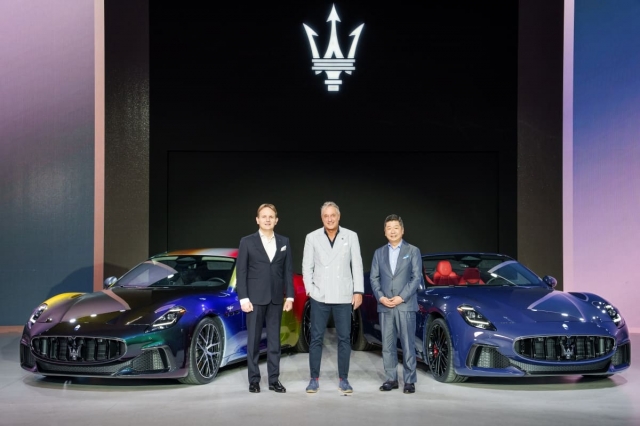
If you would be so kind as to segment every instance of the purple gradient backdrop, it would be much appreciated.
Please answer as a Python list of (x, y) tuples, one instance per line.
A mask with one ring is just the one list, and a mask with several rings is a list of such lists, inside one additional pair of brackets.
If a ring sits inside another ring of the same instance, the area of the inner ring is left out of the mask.
[(573, 256), (571, 280), (565, 283), (565, 290), (591, 292), (602, 295), (620, 310), (634, 332), (640, 332), (640, 315), (637, 277), (631, 274), (640, 258), (640, 25), (640, 2), (629, 0), (611, 2), (603, 0), (576, 1), (574, 10), (573, 77), (573, 205), (573, 239), (564, 243), (572, 245)]
[(0, 286), (0, 297), (5, 307), (0, 313), (0, 325), (13, 325), (22, 323), (34, 307), (53, 294), (68, 291), (91, 291), (93, 286), (93, 222), (95, 117), (94, 38), (94, 2), (61, 0), (0, 0), (0, 207), (0, 270), (7, 272)]

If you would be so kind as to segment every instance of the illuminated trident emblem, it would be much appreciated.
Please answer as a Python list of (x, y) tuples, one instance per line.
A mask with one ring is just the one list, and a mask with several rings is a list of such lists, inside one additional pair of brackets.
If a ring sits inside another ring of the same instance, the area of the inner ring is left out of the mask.
[(353, 31), (350, 35), (353, 39), (347, 58), (345, 58), (340, 48), (337, 37), (336, 28), (336, 21), (340, 21), (334, 5), (329, 16), (327, 22), (331, 21), (331, 34), (329, 43), (324, 58), (320, 58), (318, 50), (313, 37), (319, 35), (312, 29), (303, 23), (310, 45), (313, 57), (312, 62), (313, 64), (312, 69), (316, 75), (326, 71), (327, 79), (325, 82), (328, 91), (338, 91), (342, 82), (340, 75), (343, 71), (350, 75), (355, 68), (355, 53), (358, 41), (364, 24), (362, 24)]

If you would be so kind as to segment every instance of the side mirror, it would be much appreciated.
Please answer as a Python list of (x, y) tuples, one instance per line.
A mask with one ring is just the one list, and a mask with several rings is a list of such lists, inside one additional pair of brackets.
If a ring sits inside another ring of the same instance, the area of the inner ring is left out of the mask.
[(104, 280), (103, 288), (105, 289), (107, 289), (110, 287), (117, 281), (117, 277), (113, 276), (109, 277)]
[(549, 286), (551, 288), (555, 288), (557, 285), (557, 281), (554, 277), (550, 276), (547, 275), (542, 278), (543, 282)]

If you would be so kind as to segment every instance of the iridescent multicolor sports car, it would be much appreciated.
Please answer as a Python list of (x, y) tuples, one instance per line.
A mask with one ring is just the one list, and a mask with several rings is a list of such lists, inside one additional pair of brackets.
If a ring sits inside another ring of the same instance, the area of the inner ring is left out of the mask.
[[(35, 309), (26, 323), (20, 343), (20, 363), (23, 369), (43, 376), (71, 376), (127, 378), (177, 378), (181, 383), (206, 384), (213, 380), (221, 367), (246, 359), (246, 322), (235, 290), (237, 249), (199, 249), (167, 252), (152, 257), (136, 266), (120, 278), (112, 277), (105, 280), (104, 290), (92, 293), (64, 293), (48, 299)], [(301, 275), (294, 273), (295, 309), (282, 315), (281, 344), (304, 352), (308, 350), (308, 335), (300, 331), (307, 299)], [(266, 337), (260, 347), (266, 351)]]
[[(578, 375), (606, 377), (629, 368), (631, 347), (629, 331), (621, 314), (610, 302), (595, 294), (578, 292), (563, 292), (554, 289), (558, 282), (551, 276), (540, 277), (520, 263), (506, 255), (481, 253), (445, 253), (422, 256), (424, 283), (418, 294), (419, 309), (416, 328), (416, 356), (428, 365), (434, 378), (441, 382), (462, 382), (473, 376), (513, 377), (563, 375)], [(375, 300), (372, 293), (368, 275), (365, 275), (365, 300), (354, 316), (352, 331), (353, 348), (362, 350), (381, 344), (381, 334)]]

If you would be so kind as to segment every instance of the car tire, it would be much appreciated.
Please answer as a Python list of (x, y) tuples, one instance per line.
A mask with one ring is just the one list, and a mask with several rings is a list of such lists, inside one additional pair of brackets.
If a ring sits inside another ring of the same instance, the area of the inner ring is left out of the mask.
[(188, 359), (188, 373), (186, 377), (179, 379), (180, 383), (200, 385), (210, 383), (217, 376), (224, 352), (224, 328), (220, 319), (216, 317), (206, 317), (199, 322), (195, 328), (189, 346)]
[(366, 339), (364, 335), (363, 328), (362, 315), (360, 309), (352, 310), (351, 335), (351, 346), (352, 350), (357, 351), (364, 351), (371, 350), (372, 346)]
[(442, 318), (437, 318), (429, 323), (425, 348), (427, 363), (435, 380), (444, 383), (460, 383), (466, 381), (468, 377), (457, 375), (454, 370), (453, 363), (454, 351), (452, 346), (450, 333), (447, 325)]
[(295, 347), (295, 351), (302, 353), (309, 353), (310, 335), (310, 304), (308, 300), (304, 307), (301, 320), (300, 331), (299, 337)]

